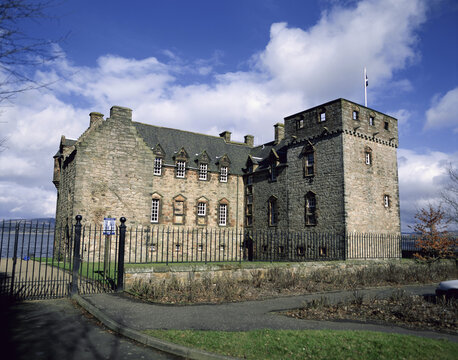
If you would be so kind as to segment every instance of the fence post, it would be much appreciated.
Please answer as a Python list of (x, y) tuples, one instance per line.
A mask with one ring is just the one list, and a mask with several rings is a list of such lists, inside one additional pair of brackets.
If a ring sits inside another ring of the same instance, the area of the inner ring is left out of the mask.
[(117, 286), (117, 290), (118, 292), (122, 292), (124, 287), (124, 265), (125, 245), (126, 224), (125, 226), (126, 219), (125, 216), (120, 218), (121, 223), (120, 228), (119, 242), (118, 263)]
[(81, 226), (82, 215), (78, 215), (74, 218), (76, 219), (74, 239), (73, 265), (72, 271), (71, 295), (78, 293), (78, 274), (81, 260), (80, 255), (80, 250), (81, 232), (82, 224)]

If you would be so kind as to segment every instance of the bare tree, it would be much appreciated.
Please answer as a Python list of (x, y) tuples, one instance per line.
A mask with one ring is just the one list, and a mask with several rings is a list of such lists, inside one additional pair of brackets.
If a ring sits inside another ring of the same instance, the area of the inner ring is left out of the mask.
[(52, 0), (0, 0), (0, 103), (12, 97), (17, 93), (46, 86), (50, 84), (36, 82), (31, 75), (36, 67), (54, 59), (61, 55), (50, 48), (53, 41), (44, 39), (36, 38), (21, 29), (25, 22), (30, 21), (38, 21), (49, 17), (46, 12), (52, 5)]
[(442, 200), (444, 209), (446, 213), (446, 217), (450, 220), (448, 221), (458, 224), (458, 172), (456, 168), (455, 169), (451, 163), (448, 168), (449, 180), (448, 184), (445, 188), (441, 193)]

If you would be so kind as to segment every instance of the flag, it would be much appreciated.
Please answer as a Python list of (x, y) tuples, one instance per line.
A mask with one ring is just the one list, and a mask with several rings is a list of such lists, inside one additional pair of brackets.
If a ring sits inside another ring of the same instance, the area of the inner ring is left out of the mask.
[(368, 87), (368, 78), (366, 74), (365, 83), (366, 87)]

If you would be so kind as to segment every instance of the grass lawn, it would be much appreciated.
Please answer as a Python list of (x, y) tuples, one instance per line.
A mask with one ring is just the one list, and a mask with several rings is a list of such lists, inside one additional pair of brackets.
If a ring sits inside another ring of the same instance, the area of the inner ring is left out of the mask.
[[(104, 268), (104, 262), (86, 262), (84, 261), (80, 263), (80, 268), (79, 272), (82, 276), (96, 280), (103, 281), (104, 279), (102, 272)], [(32, 260), (41, 262), (67, 270), (71, 271), (73, 267), (72, 261), (58, 261), (50, 257), (33, 257)], [(106, 274), (108, 278), (114, 279), (114, 281), (117, 281), (117, 276), (115, 272), (115, 266), (114, 262), (107, 265)]]
[(458, 344), (443, 340), (436, 340), (412, 336), (362, 331), (344, 331), (324, 330), (320, 331), (304, 330), (259, 330), (244, 332), (158, 330), (146, 330), (145, 333), (152, 336), (187, 346), (206, 350), (210, 352), (246, 359), (375, 359), (455, 359), (458, 352)]

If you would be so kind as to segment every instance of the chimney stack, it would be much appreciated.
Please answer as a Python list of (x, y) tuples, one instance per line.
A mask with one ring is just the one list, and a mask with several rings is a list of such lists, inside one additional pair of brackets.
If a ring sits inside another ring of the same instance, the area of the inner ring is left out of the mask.
[(121, 118), (132, 121), (132, 109), (126, 107), (116, 106), (112, 106), (112, 107), (110, 110), (110, 118)]
[(254, 146), (254, 136), (252, 135), (245, 135), (244, 138), (244, 143), (249, 146), (252, 147)]
[(91, 127), (97, 122), (100, 120), (103, 121), (103, 117), (104, 115), (98, 112), (92, 112), (89, 114), (90, 118), (90, 127)]
[(278, 123), (274, 125), (275, 133), (275, 143), (277, 144), (283, 140), (285, 135), (284, 124), (280, 123)]
[(223, 138), (226, 143), (229, 143), (231, 140), (231, 132), (229, 131), (224, 131), (218, 135)]

